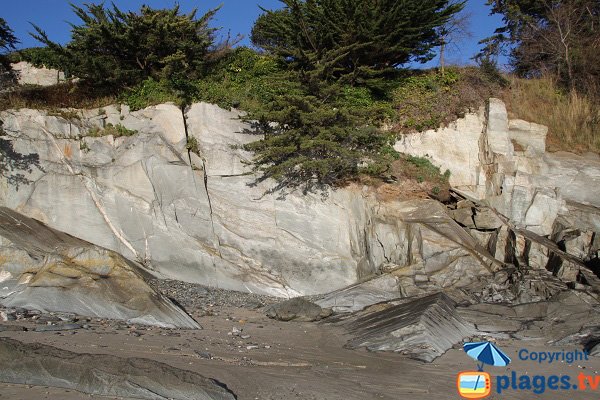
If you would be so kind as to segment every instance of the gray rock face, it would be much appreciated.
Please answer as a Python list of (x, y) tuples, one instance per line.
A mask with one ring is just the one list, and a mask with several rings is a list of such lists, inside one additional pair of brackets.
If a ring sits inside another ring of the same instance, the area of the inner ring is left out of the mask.
[[(446, 214), (443, 206), (431, 200), (421, 200), (380, 204), (367, 188), (355, 186), (330, 192), (328, 197), (291, 193), (283, 201), (276, 195), (264, 195), (273, 182), (247, 186), (255, 180), (244, 163), (252, 157), (238, 146), (257, 138), (242, 132), (248, 127), (239, 120), (239, 114), (202, 103), (193, 105), (184, 114), (175, 106), (166, 104), (132, 112), (125, 106), (91, 110), (70, 110), (80, 117), (70, 119), (33, 110), (8, 111), (0, 113), (8, 137), (20, 153), (39, 153), (42, 170), (35, 169), (25, 176), (32, 182), (17, 191), (0, 178), (0, 204), (42, 221), (51, 227), (116, 252), (143, 265), (148, 272), (156, 276), (224, 288), (285, 297), (325, 293), (350, 286), (365, 278), (392, 270), (396, 271), (402, 295), (421, 293), (425, 290), (467, 285), (490, 273), (491, 260), (474, 240)], [(109, 123), (138, 131), (131, 137), (88, 137), (87, 132), (93, 127), (102, 127)], [(198, 141), (199, 155), (186, 151), (186, 128), (189, 136)]]
[(399, 278), (391, 274), (385, 274), (374, 279), (329, 293), (314, 302), (323, 308), (330, 308), (337, 313), (345, 313), (359, 311), (371, 305), (378, 303), (395, 299), (402, 297), (401, 289), (399, 283)]
[(302, 298), (297, 297), (280, 303), (277, 303), (267, 307), (266, 314), (269, 318), (276, 319), (282, 321), (292, 321), (292, 320), (304, 322), (318, 321), (331, 315), (333, 310), (325, 308), (323, 308), (316, 304)]
[(475, 325), (478, 331), (484, 334), (510, 334), (513, 338), (528, 339), (538, 339), (543, 338), (547, 343), (559, 346), (567, 344), (583, 345), (590, 336), (594, 337), (594, 333), (600, 324), (600, 314), (598, 310), (598, 301), (593, 297), (583, 292), (569, 291), (561, 291), (543, 301), (530, 302), (519, 304), (477, 304), (457, 309), (458, 314), (465, 320)]
[(0, 338), (0, 382), (57, 387), (70, 389), (94, 395), (155, 400), (177, 399), (182, 400), (234, 400), (235, 396), (220, 384), (213, 380), (192, 372), (175, 368), (149, 359), (127, 358), (96, 354), (79, 354), (40, 344), (26, 344), (7, 338)]
[(346, 318), (342, 323), (353, 337), (346, 345), (350, 348), (366, 347), (369, 351), (390, 351), (402, 353), (419, 360), (430, 362), (443, 354), (453, 346), (476, 333), (475, 327), (461, 318), (456, 311), (454, 302), (444, 294), (439, 293), (434, 295), (377, 305)]
[[(470, 215), (462, 209), (455, 209), (456, 219), (465, 226), (482, 230), (496, 230), (487, 243), (482, 243), (501, 261), (551, 270), (557, 277), (569, 282), (575, 282), (580, 266), (554, 259), (548, 247), (518, 232), (512, 237), (517, 230), (502, 228), (505, 224), (493, 214), (497, 213), (505, 217), (511, 226), (557, 243), (569, 254), (592, 264), (598, 259), (600, 247), (596, 238), (600, 232), (600, 157), (587, 155), (583, 156), (563, 152), (545, 153), (546, 127), (519, 120), (509, 120), (504, 104), (500, 100), (491, 99), (486, 109), (467, 116), (449, 128), (409, 135), (396, 144), (395, 149), (414, 155), (427, 156), (434, 164), (451, 170), (451, 182), (457, 192), (479, 204), (490, 208), (481, 207)], [(449, 152), (454, 147), (460, 148), (459, 152)]]
[(17, 74), (19, 84), (23, 85), (27, 84), (31, 85), (48, 86), (55, 85), (60, 82), (65, 81), (65, 77), (64, 73), (57, 70), (45, 68), (38, 68), (25, 61), (20, 61), (22, 62), (12, 64), (11, 67)]
[(6, 307), (19, 307), (47, 311), (69, 312), (96, 317), (128, 320), (134, 323), (167, 327), (199, 328), (197, 323), (169, 300), (149, 287), (141, 277), (141, 270), (133, 263), (113, 252), (93, 245), (48, 227), (32, 219), (0, 206), (0, 304)]

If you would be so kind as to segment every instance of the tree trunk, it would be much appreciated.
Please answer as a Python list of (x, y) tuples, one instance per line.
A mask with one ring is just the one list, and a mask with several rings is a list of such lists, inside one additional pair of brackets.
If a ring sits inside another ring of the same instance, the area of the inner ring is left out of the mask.
[(443, 40), (440, 46), (440, 59), (439, 64), (440, 62), (440, 67), (441, 75), (444, 76), (445, 72), (445, 48), (446, 44)]

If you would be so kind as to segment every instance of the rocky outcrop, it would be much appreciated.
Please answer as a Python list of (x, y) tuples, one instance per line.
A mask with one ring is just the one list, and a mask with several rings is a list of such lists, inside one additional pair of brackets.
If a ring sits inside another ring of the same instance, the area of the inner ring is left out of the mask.
[(135, 264), (112, 252), (48, 227), (37, 221), (19, 214), (9, 209), (0, 207), (0, 304), (4, 306), (32, 309), (44, 312), (55, 311), (75, 313), (79, 315), (126, 320), (135, 323), (173, 328), (199, 328), (198, 324), (182, 310), (176, 306), (172, 302), (149, 287), (141, 277), (142, 272)]
[(476, 333), (475, 327), (461, 318), (455, 309), (456, 304), (446, 295), (438, 293), (428, 296), (402, 300), (379, 304), (360, 312), (344, 318), (341, 324), (347, 328), (352, 337), (346, 347), (353, 348), (365, 347), (371, 351), (390, 351), (402, 353), (419, 360), (430, 362), (444, 353), (455, 345)]
[(568, 282), (581, 282), (581, 273), (587, 273), (586, 281), (594, 280), (593, 274), (587, 272), (597, 264), (600, 247), (597, 238), (600, 231), (600, 158), (596, 155), (577, 155), (563, 152), (545, 153), (546, 127), (520, 120), (510, 120), (504, 105), (500, 100), (490, 99), (488, 106), (477, 114), (471, 114), (444, 129), (407, 135), (394, 146), (399, 151), (428, 158), (436, 165), (451, 170), (450, 181), (457, 193), (468, 201), (459, 203), (452, 216), (471, 232), (498, 260), (520, 266), (546, 269)]
[(26, 61), (22, 61), (17, 63), (11, 64), (12, 69), (16, 72), (19, 85), (26, 85), (51, 86), (65, 81), (65, 76), (63, 72), (56, 70), (43, 67), (41, 68), (36, 67)]
[[(250, 186), (255, 180), (245, 162), (253, 157), (239, 147), (258, 137), (244, 133), (249, 127), (239, 119), (239, 114), (200, 102), (185, 110), (166, 104), (132, 112), (125, 106), (91, 110), (69, 110), (53, 115), (33, 110), (14, 110), (0, 113), (7, 136), (19, 153), (39, 153), (40, 167), (25, 175), (30, 182), (17, 190), (0, 180), (0, 203), (76, 237), (117, 252), (138, 263), (155, 276), (238, 290), (288, 297), (306, 294), (318, 294), (340, 289), (385, 272), (393, 272), (401, 295), (411, 295), (448, 287), (466, 286), (493, 272), (499, 265), (487, 251), (446, 214), (445, 207), (432, 200), (379, 202), (367, 188), (353, 186), (323, 195), (292, 193), (282, 199), (276, 194), (264, 194), (273, 186), (272, 181)], [(129, 137), (102, 136), (101, 127), (121, 125), (137, 132)]]
[(178, 399), (183, 400), (233, 400), (237, 398), (223, 384), (193, 372), (180, 369), (149, 359), (131, 358), (122, 358), (110, 355), (76, 353), (41, 344), (26, 344), (9, 338), (0, 338), (0, 382), (66, 388), (93, 395), (154, 400)]

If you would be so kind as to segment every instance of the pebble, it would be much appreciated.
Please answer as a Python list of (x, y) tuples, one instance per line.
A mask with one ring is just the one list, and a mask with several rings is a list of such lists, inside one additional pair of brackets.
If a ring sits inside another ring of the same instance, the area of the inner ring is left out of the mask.
[(245, 308), (258, 308), (281, 301), (280, 299), (270, 296), (239, 292), (209, 287), (202, 285), (170, 280), (153, 279), (149, 281), (150, 285), (168, 297), (173, 299), (185, 308), (194, 309), (204, 309), (205, 313), (207, 308), (227, 306)]
[(195, 351), (195, 352), (200, 358), (205, 359), (211, 359), (213, 358), (211, 354), (212, 353), (201, 351)]

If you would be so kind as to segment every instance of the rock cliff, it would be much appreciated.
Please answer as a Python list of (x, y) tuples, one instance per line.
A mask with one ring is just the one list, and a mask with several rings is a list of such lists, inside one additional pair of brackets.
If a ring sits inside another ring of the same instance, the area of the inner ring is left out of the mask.
[[(25, 154), (36, 153), (40, 158), (40, 168), (35, 168), (26, 176), (30, 183), (17, 188), (0, 182), (0, 203), (76, 237), (118, 252), (139, 263), (155, 276), (286, 297), (323, 293), (342, 288), (387, 270), (401, 271), (395, 277), (398, 293), (411, 294), (432, 288), (467, 285), (490, 273), (495, 260), (446, 214), (444, 206), (432, 200), (396, 201), (380, 203), (367, 188), (355, 186), (331, 192), (326, 197), (293, 193), (283, 199), (265, 193), (273, 183), (267, 182), (253, 186), (254, 179), (245, 163), (252, 156), (238, 147), (257, 137), (243, 133), (248, 127), (239, 119), (239, 115), (202, 102), (183, 111), (173, 105), (166, 104), (132, 112), (125, 106), (91, 110), (70, 110), (53, 115), (37, 110), (13, 110), (0, 113), (5, 132), (17, 151)], [(136, 131), (132, 136), (103, 136), (97, 132), (110, 124)], [(187, 149), (189, 143), (197, 142), (197, 154)]]
[[(488, 107), (444, 129), (406, 136), (394, 146), (401, 152), (428, 157), (435, 163), (452, 172), (451, 183), (463, 199), (452, 211), (434, 200), (379, 201), (368, 188), (355, 185), (322, 195), (292, 193), (282, 199), (266, 193), (273, 183), (255, 184), (246, 162), (252, 157), (239, 146), (258, 137), (244, 133), (248, 126), (239, 119), (240, 114), (203, 103), (195, 104), (185, 110), (166, 104), (132, 112), (125, 106), (91, 110), (69, 110), (53, 115), (37, 110), (13, 110), (0, 113), (5, 132), (18, 152), (39, 154), (40, 166), (26, 175), (30, 183), (17, 188), (0, 181), (0, 204), (37, 219), (58, 230), (119, 253), (139, 263), (154, 276), (285, 297), (333, 292), (387, 272), (385, 298), (421, 294), (449, 287), (458, 288), (486, 282), (507, 263), (554, 269), (557, 275), (575, 283), (583, 264), (595, 258), (599, 199), (600, 159), (570, 155), (544, 153), (545, 127), (508, 119), (504, 104), (492, 99)], [(102, 129), (111, 126), (124, 126), (131, 135), (102, 136)], [(575, 258), (556, 257), (543, 240), (549, 240)]]
[(505, 106), (500, 100), (491, 99), (486, 107), (477, 114), (469, 114), (444, 129), (406, 135), (395, 146), (397, 151), (429, 158), (436, 165), (451, 172), (450, 182), (457, 194), (465, 199), (451, 214), (490, 250), (498, 260), (516, 265), (548, 270), (566, 282), (591, 281), (596, 277), (589, 270), (597, 272), (599, 243), (597, 234), (600, 230), (600, 156), (593, 154), (579, 155), (563, 152), (545, 153), (546, 127), (520, 120), (510, 120)]

